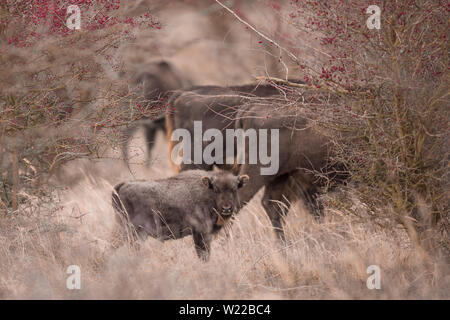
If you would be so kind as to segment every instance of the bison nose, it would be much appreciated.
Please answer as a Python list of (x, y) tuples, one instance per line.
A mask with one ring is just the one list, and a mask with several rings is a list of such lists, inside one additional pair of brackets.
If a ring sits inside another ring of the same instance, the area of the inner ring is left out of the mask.
[(225, 213), (231, 213), (232, 211), (232, 206), (230, 205), (225, 205), (227, 206), (222, 206), (222, 212)]

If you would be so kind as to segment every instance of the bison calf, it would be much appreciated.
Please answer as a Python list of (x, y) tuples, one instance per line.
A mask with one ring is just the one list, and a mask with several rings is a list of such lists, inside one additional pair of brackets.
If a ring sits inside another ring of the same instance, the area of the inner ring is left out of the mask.
[(124, 182), (115, 186), (112, 198), (113, 206), (120, 221), (129, 221), (135, 229), (138, 236), (144, 239), (149, 235), (162, 241), (170, 239), (178, 239), (192, 234), (198, 257), (206, 261), (209, 257), (211, 239), (239, 209), (238, 189), (242, 187), (249, 179), (247, 175), (235, 176), (228, 172), (220, 170), (214, 171), (190, 170), (166, 179), (143, 181)]

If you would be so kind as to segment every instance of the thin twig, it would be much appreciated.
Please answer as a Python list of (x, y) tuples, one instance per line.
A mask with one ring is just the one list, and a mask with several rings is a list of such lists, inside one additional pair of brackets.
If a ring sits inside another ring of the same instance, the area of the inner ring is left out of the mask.
[[(242, 23), (252, 30), (262, 38), (268, 41), (284, 52), (298, 65), (303, 65), (301, 61), (297, 58), (297, 56), (274, 40), (270, 38), (257, 29), (253, 26), (244, 20), (231, 9), (222, 3), (218, 0), (215, 0), (217, 3), (233, 15), (237, 19)], [(313, 72), (317, 74), (318, 74), (315, 70), (307, 66), (305, 66)]]

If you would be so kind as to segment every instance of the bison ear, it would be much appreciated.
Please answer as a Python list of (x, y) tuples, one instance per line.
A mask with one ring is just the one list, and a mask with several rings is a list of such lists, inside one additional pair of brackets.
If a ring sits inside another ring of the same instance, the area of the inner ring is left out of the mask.
[(249, 176), (247, 175), (239, 175), (238, 178), (238, 188), (240, 188), (244, 186), (249, 180)]
[(211, 178), (207, 176), (203, 176), (201, 179), (201, 180), (205, 187), (206, 186), (208, 188), (212, 188), (212, 183)]

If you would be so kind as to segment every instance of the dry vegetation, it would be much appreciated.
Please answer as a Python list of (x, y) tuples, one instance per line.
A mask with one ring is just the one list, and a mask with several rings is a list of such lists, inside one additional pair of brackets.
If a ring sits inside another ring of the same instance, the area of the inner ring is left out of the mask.
[[(300, 205), (290, 210), (286, 230), (289, 247), (281, 248), (277, 243), (270, 222), (257, 201), (252, 201), (240, 214), (228, 239), (222, 234), (213, 243), (211, 262), (203, 263), (197, 258), (190, 238), (162, 243), (152, 239), (147, 240), (138, 253), (124, 246), (114, 253), (109, 247), (110, 234), (113, 224), (113, 213), (110, 202), (111, 187), (116, 182), (129, 177), (123, 165), (105, 162), (96, 164), (98, 170), (94, 173), (80, 169), (79, 165), (71, 165), (69, 170), (79, 170), (84, 176), (75, 187), (58, 193), (60, 209), (51, 215), (44, 206), (37, 215), (10, 215), (1, 219), (1, 293), (3, 298), (103, 298), (126, 299), (140, 298), (159, 299), (245, 299), (255, 298), (293, 299), (440, 298), (448, 298), (448, 266), (444, 260), (435, 259), (431, 269), (414, 250), (401, 226), (380, 226), (370, 220), (347, 215), (337, 210), (328, 210), (324, 223), (318, 225)], [(155, 158), (154, 166), (150, 171), (142, 165), (133, 166), (133, 172), (138, 176), (161, 177), (170, 175), (166, 157)], [(82, 273), (82, 290), (66, 290), (66, 268), (73, 264), (80, 266)], [(366, 286), (366, 267), (373, 264), (380, 266), (382, 273), (382, 290), (368, 290)], [(166, 145), (159, 138), (157, 154), (165, 153)], [(109, 172), (119, 172), (113, 178)]]
[[(119, 22), (107, 28), (51, 36), (24, 48), (14, 36), (28, 27), (8, 19), (10, 1), (0, 1), (0, 18), (10, 24), (0, 24), (0, 299), (89, 299), (322, 299), (450, 299), (450, 289), (448, 190), (448, 22), (443, 18), (439, 1), (416, 1), (416, 8), (393, 8), (378, 38), (370, 38), (351, 21), (368, 17), (365, 13), (351, 17), (343, 6), (332, 17), (316, 13), (332, 10), (336, 1), (323, 2), (305, 1), (302, 6), (287, 0), (283, 8), (271, 1), (232, 1), (238, 15), (276, 43), (266, 41), (213, 1), (177, 1), (169, 5), (164, 1), (126, 1), (115, 14), (136, 17), (135, 24)], [(136, 108), (136, 95), (119, 75), (122, 70), (129, 75), (149, 62), (163, 58), (168, 60), (195, 84), (238, 84), (252, 81), (256, 76), (297, 77), (308, 81), (314, 93), (307, 100), (290, 101), (315, 114), (314, 119), (321, 128), (341, 130), (334, 136), (339, 158), (347, 163), (354, 177), (353, 184), (324, 195), (326, 214), (324, 223), (317, 224), (300, 204), (293, 206), (286, 220), (287, 247), (281, 247), (259, 202), (260, 194), (240, 212), (228, 238), (222, 233), (213, 243), (211, 260), (204, 264), (196, 258), (191, 238), (162, 243), (149, 238), (138, 252), (126, 246), (114, 251), (110, 247), (110, 235), (114, 225), (110, 196), (113, 184), (126, 179), (165, 177), (174, 173), (168, 163), (166, 141), (158, 136), (150, 168), (144, 166), (142, 138), (135, 138), (131, 173), (120, 158), (120, 131), (130, 122), (151, 114), (153, 110)], [(81, 268), (82, 290), (68, 290), (66, 286), (68, 265), (77, 265)], [(366, 286), (368, 265), (378, 265), (381, 269), (381, 290), (369, 290)], [(325, 16), (329, 23), (326, 28), (314, 28)], [(327, 45), (335, 46), (333, 60), (329, 57)], [(347, 33), (351, 31), (357, 42), (346, 42)], [(147, 6), (155, 17), (144, 17)], [(412, 36), (419, 24), (419, 37)], [(95, 21), (95, 9), (88, 14)], [(439, 28), (434, 19), (443, 20)]]

